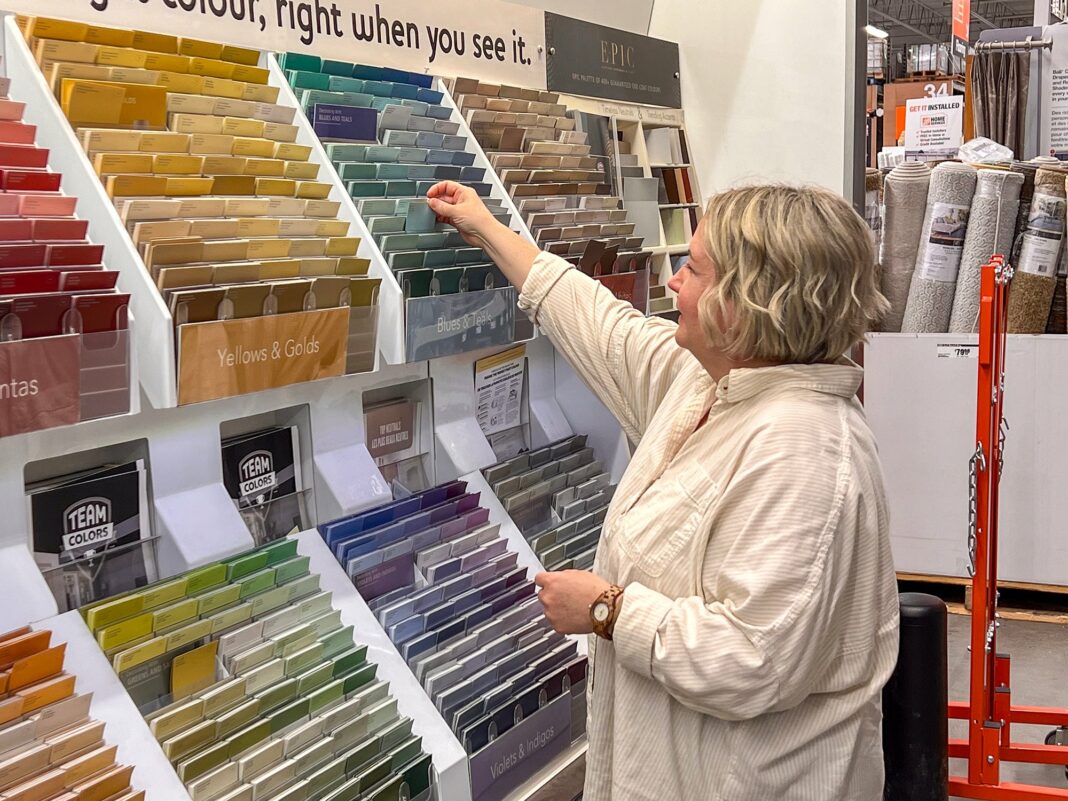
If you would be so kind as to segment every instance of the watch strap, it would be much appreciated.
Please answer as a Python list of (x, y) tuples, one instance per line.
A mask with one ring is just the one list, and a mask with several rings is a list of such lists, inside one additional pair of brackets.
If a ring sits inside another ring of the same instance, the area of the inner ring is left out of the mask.
[[(618, 601), (623, 592), (623, 588), (613, 584), (599, 595), (590, 606), (590, 616), (594, 633), (607, 640), (611, 640), (615, 621), (618, 615), (619, 606)], [(609, 608), (609, 613), (605, 621), (597, 621), (592, 610), (601, 603), (607, 604)]]

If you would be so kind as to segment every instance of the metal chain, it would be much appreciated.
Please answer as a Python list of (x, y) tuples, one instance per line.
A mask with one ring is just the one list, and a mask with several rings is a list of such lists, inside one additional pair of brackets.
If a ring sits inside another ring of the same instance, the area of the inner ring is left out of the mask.
[(1010, 427), (1007, 419), (1003, 417), (999, 426), (999, 452), (998, 467), (999, 471), (998, 478), (998, 483), (1000, 484), (1004, 463), (1004, 457), (1007, 431)]
[(981, 443), (977, 443), (975, 451), (969, 461), (969, 515), (968, 538), (968, 555), (969, 559), (968, 570), (969, 577), (974, 577), (976, 566), (977, 528), (978, 524), (977, 511), (978, 470), (986, 471), (986, 460)]

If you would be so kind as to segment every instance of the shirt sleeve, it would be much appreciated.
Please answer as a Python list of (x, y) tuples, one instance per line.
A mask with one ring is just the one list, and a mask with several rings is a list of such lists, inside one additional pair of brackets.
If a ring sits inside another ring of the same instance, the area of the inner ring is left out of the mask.
[(798, 442), (771, 435), (746, 462), (723, 492), (715, 524), (739, 532), (728, 538), (734, 545), (713, 576), (702, 576), (704, 595), (674, 599), (638, 583), (627, 584), (613, 633), (617, 659), (625, 668), (660, 683), (675, 699), (688, 708), (723, 719), (740, 720), (793, 708), (824, 683), (830, 667), (841, 657), (844, 630), (867, 626), (873, 639), (881, 622), (878, 613), (849, 604), (850, 587), (876, 577), (859, 574), (850, 554), (857, 537), (878, 536), (878, 512), (859, 498), (849, 467), (849, 446), (840, 449), (819, 451), (822, 466), (814, 470), (812, 459), (791, 454)]
[(647, 318), (630, 304), (614, 297), (608, 289), (555, 255), (543, 251), (535, 260), (519, 299), (519, 306), (549, 337), (585, 382), (620, 421), (632, 442), (637, 442), (679, 371), (693, 356), (674, 342), (675, 324), (659, 318)]

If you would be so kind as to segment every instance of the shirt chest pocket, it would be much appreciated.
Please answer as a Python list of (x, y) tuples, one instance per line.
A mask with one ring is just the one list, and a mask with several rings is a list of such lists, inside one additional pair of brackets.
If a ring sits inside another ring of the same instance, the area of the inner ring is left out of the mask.
[(698, 534), (701, 522), (719, 494), (718, 485), (701, 466), (691, 464), (682, 469), (673, 469), (666, 472), (649, 486), (638, 501), (618, 519), (616, 527), (619, 545), (635, 567), (654, 579), (661, 576), (671, 567), (688, 572), (691, 566), (688, 561), (684, 564), (675, 564)]

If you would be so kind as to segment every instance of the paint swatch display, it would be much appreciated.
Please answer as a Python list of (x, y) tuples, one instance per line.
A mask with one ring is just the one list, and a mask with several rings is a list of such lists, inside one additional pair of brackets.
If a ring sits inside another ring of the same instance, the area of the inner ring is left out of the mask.
[(26, 486), (34, 560), (41, 571), (62, 612), (144, 586), (157, 578), (156, 540), (151, 531), (147, 491), (148, 475), (143, 461), (139, 459), (121, 464), (107, 464), (88, 470), (55, 477)]
[(498, 200), (490, 199), (491, 185), (485, 181), (485, 167), (474, 166), (475, 154), (469, 151), (459, 124), (451, 119), (453, 110), (442, 103), (443, 93), (431, 88), (432, 79), (426, 75), (325, 59), (302, 53), (285, 53), (278, 61), (326, 150), (406, 298), (456, 294), (508, 286), (506, 279), (480, 248), (468, 246), (451, 225), (438, 223), (426, 200), (426, 193), (438, 180), (458, 180), (475, 189), (499, 219), (507, 224), (509, 216)]
[(576, 123), (555, 93), (491, 84), (458, 77), (451, 86), (452, 95), (541, 248), (574, 261), (583, 254), (589, 240), (598, 239), (623, 251), (640, 249), (644, 245), (617, 196), (613, 196), (604, 163), (593, 156), (587, 132), (576, 131)]
[(129, 786), (133, 768), (116, 762), (117, 747), (106, 743), (104, 723), (89, 716), (92, 696), (75, 692), (76, 676), (65, 671), (66, 644), (51, 645), (52, 632), (46, 629), (34, 630), (26, 627), (0, 635), (0, 796), (6, 799), (55, 799), (59, 801), (143, 801), (145, 793)]
[(471, 756), (473, 778), (479, 773), (477, 766), (495, 738), (503, 738), (548, 707), (567, 707), (568, 732), (557, 732), (568, 744), (584, 730), (586, 657), (579, 654), (575, 642), (551, 631), (535, 595), (535, 588), (500, 534), (498, 525), (488, 523), (489, 513), (463, 481), (454, 481), (319, 528), (322, 535), (441, 714)]
[(411, 734), (411, 721), (399, 715), (387, 683), (376, 676), (377, 666), (367, 661), (367, 647), (354, 644), (352, 626), (344, 626), (328, 592), (319, 589), (319, 576), (309, 572), (309, 558), (297, 554), (297, 541), (287, 538), (82, 610), (89, 627), (195, 801), (273, 799), (284, 801), (426, 798), (430, 796), (430, 758), (423, 754), (420, 738)]
[(310, 147), (296, 144), (295, 108), (276, 104), (279, 88), (267, 86), (268, 70), (259, 67), (260, 52), (203, 41), (33, 17), (23, 27), (30, 46), (66, 117), (70, 122), (178, 326), (348, 308), (348, 324), (330, 328), (326, 350), (340, 349), (345, 373), (374, 369), (377, 280), (366, 277), (370, 262), (357, 256), (360, 240), (349, 235), (349, 224), (338, 218), (339, 203), (328, 199), (333, 184), (318, 180), (319, 166), (309, 161)]
[(576, 435), (528, 452), (483, 470), (483, 474), (506, 511), (526, 538), (546, 570), (580, 569), (587, 570), (592, 568), (603, 522), (615, 488), (610, 482), (610, 476), (596, 458), (584, 435)]
[(8, 99), (5, 79), (0, 98), (0, 344), (0, 436), (129, 412), (130, 406), (127, 321), (128, 294), (117, 291), (118, 273), (105, 267), (104, 247), (89, 240), (87, 221), (76, 217), (78, 199), (62, 192), (62, 174), (49, 170), (49, 150), (36, 146), (36, 126), (23, 121), (24, 103)]

